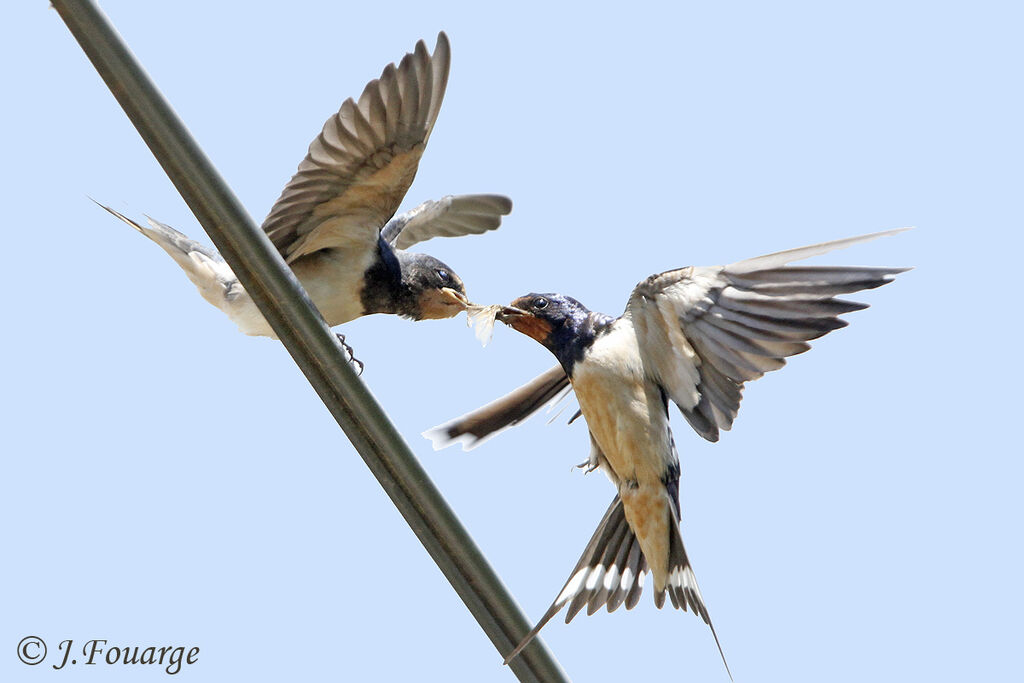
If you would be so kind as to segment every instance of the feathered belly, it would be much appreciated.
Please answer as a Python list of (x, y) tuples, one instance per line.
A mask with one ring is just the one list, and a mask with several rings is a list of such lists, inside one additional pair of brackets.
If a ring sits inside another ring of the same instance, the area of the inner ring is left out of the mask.
[(362, 293), (366, 271), (376, 259), (376, 251), (360, 246), (352, 248), (336, 248), (308, 256), (292, 264), (294, 271), (307, 292), (330, 326), (335, 326), (359, 317), (363, 314)]
[(664, 479), (674, 458), (663, 401), (657, 386), (645, 381), (639, 362), (616, 363), (612, 357), (598, 355), (593, 358), (587, 357), (575, 366), (572, 381), (582, 411), (592, 435), (603, 453), (618, 482), (626, 519), (637, 538), (654, 576), (656, 592), (665, 588), (668, 573), (671, 503)]
[[(363, 314), (361, 295), (365, 271), (373, 260), (373, 252), (368, 254), (363, 250), (348, 250), (336, 249), (329, 252), (319, 252), (293, 263), (291, 268), (330, 327), (344, 323), (359, 317)], [(240, 285), (236, 285), (236, 295), (222, 307), (243, 333), (258, 336), (277, 337), (248, 294)]]
[(632, 338), (635, 349), (635, 337), (610, 335), (605, 339), (601, 339), (573, 369), (572, 383), (583, 414), (593, 435), (618, 479), (628, 481), (660, 483), (672, 453), (663, 402), (657, 388), (645, 380), (638, 354), (628, 343)]

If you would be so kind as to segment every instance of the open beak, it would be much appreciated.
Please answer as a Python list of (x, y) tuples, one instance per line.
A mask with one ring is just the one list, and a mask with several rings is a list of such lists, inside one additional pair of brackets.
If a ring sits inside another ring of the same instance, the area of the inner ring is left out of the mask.
[(528, 312), (513, 306), (503, 306), (496, 315), (497, 320), (508, 325), (512, 325), (515, 321), (532, 314)]
[(468, 298), (463, 294), (449, 287), (441, 288), (441, 292), (446, 296), (448, 302), (458, 306), (462, 309), (466, 309), (470, 304)]

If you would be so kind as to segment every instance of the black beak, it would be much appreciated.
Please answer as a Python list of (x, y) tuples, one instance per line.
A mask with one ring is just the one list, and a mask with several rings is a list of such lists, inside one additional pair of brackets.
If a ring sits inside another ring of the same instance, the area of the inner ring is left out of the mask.
[(516, 319), (529, 315), (530, 315), (527, 311), (511, 306), (503, 306), (496, 315), (496, 319), (502, 323), (509, 324)]

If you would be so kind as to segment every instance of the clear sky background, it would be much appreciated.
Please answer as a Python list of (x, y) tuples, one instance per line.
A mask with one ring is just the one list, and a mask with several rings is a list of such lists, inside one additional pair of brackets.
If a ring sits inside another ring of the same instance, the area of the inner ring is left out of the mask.
[[(516, 209), (497, 233), (427, 244), (462, 276), (474, 301), (503, 302), (530, 291), (565, 291), (597, 310), (618, 314), (636, 281), (672, 267), (724, 263), (784, 248), (910, 224), (918, 229), (817, 260), (838, 264), (916, 266), (894, 284), (862, 296), (873, 306), (780, 371), (750, 385), (737, 424), (718, 444), (703, 443), (672, 410), (682, 462), (683, 537), (737, 681), (1006, 681), (1021, 670), (1021, 463), (1017, 432), (1022, 202), (1021, 12), (1014, 3), (622, 3), (611, 6), (553, 3), (109, 2), (104, 9), (255, 219), (261, 220), (330, 113), (421, 39), (448, 31), (454, 52), (447, 98), (405, 207), (450, 193), (501, 192), (513, 197)], [(187, 680), (513, 680), (510, 673), (278, 342), (246, 337), (203, 300), (164, 252), (90, 203), (89, 195), (135, 217), (149, 214), (205, 240), (200, 228), (54, 11), (43, 1), (7, 5), (0, 28), (5, 259), (0, 499), (0, 680), (161, 680), (162, 671), (102, 666), (46, 673), (60, 640), (201, 647)], [(615, 492), (606, 479), (571, 469), (589, 454), (585, 427), (535, 419), (472, 452), (432, 450), (419, 432), (506, 392), (553, 363), (538, 343), (502, 327), (484, 350), (460, 319), (416, 324), (380, 315), (344, 326), (372, 390), (530, 618), (539, 618), (561, 587)], [(708, 629), (691, 614), (655, 608), (648, 592), (634, 610), (554, 622), (542, 633), (574, 680), (727, 680)], [(46, 639), (52, 658), (35, 670), (18, 663), (15, 647), (28, 634)]]

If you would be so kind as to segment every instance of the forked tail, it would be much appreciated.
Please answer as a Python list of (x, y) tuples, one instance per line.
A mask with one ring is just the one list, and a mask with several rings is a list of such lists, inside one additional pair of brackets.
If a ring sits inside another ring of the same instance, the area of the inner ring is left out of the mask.
[[(624, 603), (627, 610), (632, 609), (639, 601), (648, 567), (638, 540), (627, 522), (621, 499), (616, 495), (583, 553), (581, 558), (557, 598), (533, 628), (504, 660), (506, 665), (525, 648), (548, 622), (568, 603), (565, 622), (569, 623), (585, 606), (590, 616), (603, 606), (611, 613)], [(674, 607), (692, 611), (701, 617), (710, 628), (728, 674), (732, 678), (724, 653), (698, 587), (684, 548), (677, 521), (672, 514), (670, 521), (669, 576), (666, 589), (655, 595), (656, 607), (664, 606), (666, 591)]]
[(149, 226), (143, 226), (115, 210), (100, 203), (95, 202), (102, 208), (134, 228), (164, 249), (182, 269), (207, 301), (227, 313), (225, 306), (241, 289), (236, 277), (220, 255), (215, 251), (199, 243), (167, 225), (148, 217)]

